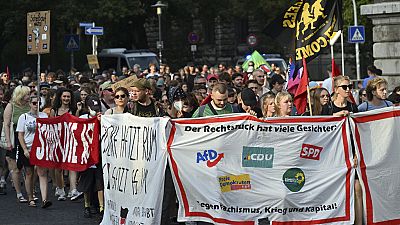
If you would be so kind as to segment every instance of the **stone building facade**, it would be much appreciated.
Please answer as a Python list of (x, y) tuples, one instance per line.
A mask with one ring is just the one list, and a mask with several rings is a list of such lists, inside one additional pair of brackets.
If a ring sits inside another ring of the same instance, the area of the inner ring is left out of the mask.
[(372, 20), (373, 26), (373, 51), (374, 63), (376, 67), (382, 69), (383, 75), (388, 81), (390, 91), (396, 86), (400, 86), (400, 1), (380, 0), (375, 0), (373, 4), (365, 5), (361, 6), (361, 15), (366, 16)]

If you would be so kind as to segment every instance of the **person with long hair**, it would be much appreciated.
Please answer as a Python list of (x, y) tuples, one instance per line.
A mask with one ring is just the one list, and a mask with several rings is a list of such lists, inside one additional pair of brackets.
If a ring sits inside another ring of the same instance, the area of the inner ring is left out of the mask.
[(358, 107), (358, 111), (362, 112), (364, 111), (368, 111), (381, 108), (388, 107), (393, 105), (393, 103), (387, 100), (387, 82), (384, 78), (380, 77), (376, 77), (371, 80), (369, 80), (367, 86), (365, 90), (367, 95), (367, 101), (362, 103)]
[(55, 98), (56, 94), (56, 90), (54, 89), (49, 89), (46, 96), (44, 100), (45, 102), (43, 107), (42, 108), (42, 112), (46, 113), (48, 116), (49, 118), (50, 116), (52, 107), (54, 103), (53, 102)]
[(261, 108), (262, 112), (264, 118), (275, 117), (276, 110), (275, 103), (275, 94), (271, 92), (267, 92), (267, 93), (260, 97), (261, 101), (260, 99), (261, 104)]
[[(33, 193), (34, 187), (34, 165), (31, 165), (29, 161), (31, 148), (35, 134), (36, 126), (36, 118), (46, 118), (48, 117), (46, 113), (40, 112), (38, 114), (38, 109), (40, 102), (38, 96), (31, 96), (29, 101), (30, 111), (21, 115), (19, 118), (17, 126), (18, 138), (20, 143), (20, 147), (17, 151), (21, 151), (18, 160), (20, 160), (25, 169), (25, 185), (29, 200), (29, 207), (36, 207), (36, 202), (35, 202)], [(39, 176), (39, 183), (41, 192), (42, 200), (42, 208), (47, 208), (53, 204), (47, 199), (47, 189), (48, 185), (47, 174), (47, 168), (39, 166), (37, 166), (37, 173)]]
[(115, 107), (111, 108), (106, 111), (104, 115), (119, 114), (125, 113), (129, 111), (127, 111), (127, 106), (129, 98), (129, 91), (124, 87), (118, 87), (115, 91), (114, 102), (115, 100)]
[(276, 115), (278, 117), (286, 117), (291, 115), (293, 104), (293, 100), (291, 95), (287, 92), (280, 92), (276, 95), (275, 99)]
[[(52, 110), (51, 109), (50, 117), (55, 117), (60, 116), (66, 113), (70, 113), (71, 115), (75, 115), (76, 111), (76, 103), (73, 92), (69, 89), (61, 88), (57, 90)], [(56, 191), (55, 195), (58, 196), (58, 201), (66, 201), (66, 196), (64, 188), (62, 169), (55, 169), (55, 173)], [(67, 195), (71, 197), (71, 200), (74, 200), (83, 193), (78, 192), (76, 187), (77, 183), (77, 172), (73, 171), (69, 171), (70, 191)]]
[(311, 98), (312, 104), (312, 111), (313, 115), (321, 115), (322, 111), (322, 107), (330, 102), (330, 96), (328, 91), (326, 88), (320, 87), (322, 88), (317, 88), (314, 90), (314, 94), (312, 96), (312, 100)]
[(85, 104), (85, 100), (87, 96), (93, 93), (92, 91), (93, 90), (88, 87), (82, 87), (80, 91), (80, 97), (81, 101), (78, 101), (77, 104), (77, 110), (75, 115), (78, 117), (81, 115), (87, 114), (89, 112), (87, 106)]
[[(26, 112), (30, 111), (29, 102), (30, 95), (29, 97), (30, 90), (28, 87), (19, 85), (15, 88), (12, 97), (11, 101), (7, 105), (4, 112), (4, 125), (5, 133), (7, 144), (7, 149), (6, 157), (10, 171), (12, 171), (12, 177), (14, 186), (17, 194), (17, 198), (20, 203), (24, 203), (27, 202), (21, 191), (20, 180), (21, 171), (19, 170), (22, 168), (18, 168), (16, 159), (17, 157), (17, 148), (19, 147), (18, 134), (15, 132), (19, 117)], [(14, 140), (11, 140), (11, 132), (14, 132)], [(13, 130), (10, 129), (13, 128)]]

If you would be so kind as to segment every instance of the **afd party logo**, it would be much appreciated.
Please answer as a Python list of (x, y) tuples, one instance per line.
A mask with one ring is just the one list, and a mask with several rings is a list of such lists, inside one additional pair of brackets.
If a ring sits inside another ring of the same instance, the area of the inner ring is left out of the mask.
[(220, 162), (223, 157), (224, 159), (224, 153), (219, 153), (215, 150), (206, 150), (198, 152), (197, 151), (196, 163), (199, 163), (206, 162), (207, 167), (211, 168), (215, 166)]
[(273, 166), (274, 152), (274, 148), (268, 147), (269, 148), (257, 147), (253, 147), (243, 146), (242, 157), (242, 167), (246, 167), (267, 168), (272, 168)]
[(320, 158), (321, 153), (323, 149), (323, 148), (318, 146), (307, 144), (303, 144), (302, 147), (300, 154), (300, 158), (302, 158), (314, 160), (319, 160)]
[(290, 168), (292, 169), (288, 169), (283, 175), (283, 182), (288, 189), (293, 192), (297, 192), (301, 190), (305, 183), (305, 175), (303, 171), (301, 169), (297, 168)]

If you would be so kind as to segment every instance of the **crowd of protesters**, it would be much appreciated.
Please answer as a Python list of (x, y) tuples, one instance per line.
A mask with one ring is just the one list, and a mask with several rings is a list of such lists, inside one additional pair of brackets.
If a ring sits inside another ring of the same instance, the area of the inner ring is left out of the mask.
[[(7, 73), (2, 73), (0, 83), (0, 110), (6, 141), (6, 148), (0, 150), (0, 194), (4, 194), (12, 189), (6, 187), (6, 178), (10, 177), (18, 201), (34, 208), (38, 200), (35, 182), (39, 182), (41, 201), (41, 207), (46, 208), (52, 205), (48, 197), (48, 182), (51, 182), (58, 201), (75, 200), (84, 196), (84, 217), (90, 217), (93, 212), (90, 208), (96, 201), (100, 213), (104, 211), (103, 182), (101, 164), (93, 165), (86, 171), (80, 173), (32, 166), (29, 161), (29, 153), (34, 138), (36, 118), (56, 117), (68, 113), (83, 118), (104, 115), (127, 113), (143, 117), (152, 117), (167, 116), (171, 118), (191, 118), (236, 113), (248, 113), (261, 119), (276, 117), (298, 116), (293, 101), (293, 95), (286, 91), (286, 73), (274, 65), (271, 72), (267, 73), (261, 69), (254, 69), (254, 63), (250, 62), (247, 71), (243, 71), (241, 66), (229, 67), (222, 63), (214, 67), (204, 65), (197, 67), (190, 63), (173, 74), (168, 65), (162, 64), (158, 70), (155, 64), (150, 64), (148, 70), (143, 71), (136, 65), (132, 71), (122, 67), (122, 73), (118, 73), (113, 69), (104, 71), (99, 75), (93, 76), (89, 73), (82, 73), (72, 70), (66, 74), (62, 71), (41, 73), (38, 81), (31, 71), (26, 71), (20, 79), (11, 79)], [(379, 76), (379, 70), (374, 67), (368, 67), (368, 77), (359, 92), (359, 101), (353, 102), (349, 99), (353, 86), (348, 76), (341, 76), (330, 78), (320, 86), (314, 82), (310, 82), (310, 106), (304, 115), (323, 115), (346, 116), (351, 112), (366, 111), (389, 106), (400, 103), (400, 87), (394, 89), (392, 94), (388, 97), (387, 81)], [(174, 189), (170, 172), (167, 166), (165, 182), (162, 218), (161, 224), (170, 224), (170, 219), (168, 213), (170, 205), (175, 203)], [(362, 213), (361, 191), (360, 186), (356, 184), (356, 224), (360, 224)], [(113, 84), (131, 76), (139, 78), (128, 87), (112, 88)], [(23, 170), (26, 198), (22, 192), (20, 184)]]

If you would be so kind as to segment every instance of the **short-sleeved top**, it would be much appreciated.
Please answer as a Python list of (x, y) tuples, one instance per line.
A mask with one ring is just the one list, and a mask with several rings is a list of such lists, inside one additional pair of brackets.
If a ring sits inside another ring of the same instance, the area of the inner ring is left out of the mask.
[[(24, 132), (24, 139), (27, 147), (30, 151), (33, 142), (35, 133), (36, 125), (36, 118), (32, 113), (28, 112), (21, 115), (18, 120), (16, 132)], [(48, 118), (47, 114), (42, 112), (39, 112), (39, 118)]]
[(361, 112), (369, 111), (371, 110), (378, 109), (386, 107), (393, 106), (393, 103), (389, 101), (385, 100), (382, 100), (380, 105), (377, 106), (372, 104), (372, 103), (368, 101), (364, 102), (358, 106), (358, 111)]
[(321, 116), (322, 115), (333, 115), (333, 114), (341, 111), (346, 110), (350, 112), (357, 113), (358, 111), (357, 105), (348, 101), (347, 100), (347, 105), (344, 107), (340, 107), (336, 106), (333, 102), (329, 102), (329, 103), (324, 105), (322, 108)]

